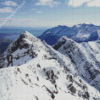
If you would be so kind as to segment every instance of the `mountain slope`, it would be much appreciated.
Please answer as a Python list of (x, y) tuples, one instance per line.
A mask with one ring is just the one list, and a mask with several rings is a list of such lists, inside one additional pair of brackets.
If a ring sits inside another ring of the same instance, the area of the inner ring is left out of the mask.
[[(50, 46), (45, 43), (43, 43), (38, 39), (33, 36), (29, 33), (28, 32), (24, 32), (16, 41), (11, 44), (5, 52), (4, 54), (4, 58), (7, 54), (7, 53), (11, 52), (14, 57), (14, 65), (12, 68), (10, 64), (8, 68), (6, 68), (0, 69), (0, 87), (1, 85), (0, 92), (0, 100), (47, 100), (74, 100), (100, 100), (100, 96), (99, 98), (100, 93), (94, 88), (87, 83), (80, 77), (78, 75), (73, 63), (71, 62), (69, 58), (63, 55), (55, 50)], [(26, 51), (28, 51), (27, 50), (35, 52), (34, 53), (32, 58), (31, 53), (26, 53)], [(5, 64), (4, 66), (1, 67), (6, 67), (6, 59), (4, 60)], [(20, 58), (16, 59), (16, 58), (18, 54)], [(19, 44), (16, 48), (15, 47), (14, 49), (15, 45)], [(24, 61), (28, 61), (25, 64), (24, 63), (23, 65)], [(23, 54), (24, 52), (24, 56)]]
[(63, 36), (68, 36), (66, 37), (70, 38), (79, 43), (82, 42), (94, 41), (100, 39), (100, 26), (96, 26), (92, 24), (79, 24), (77, 25), (72, 26), (74, 27), (61, 26), (55, 27), (47, 30), (40, 36), (38, 37), (42, 40), (44, 40), (50, 45), (54, 45), (57, 41), (59, 39)]
[(100, 77), (100, 40), (99, 40), (95, 42), (79, 43), (79, 44), (72, 40), (67, 38), (68, 37), (63, 36), (65, 37), (63, 37), (54, 45), (54, 49), (58, 50), (58, 51), (66, 56), (71, 59), (71, 61), (74, 65), (78, 71), (79, 75), (83, 77), (83, 78), (93, 86), (96, 87), (100, 92), (100, 79), (99, 81)]

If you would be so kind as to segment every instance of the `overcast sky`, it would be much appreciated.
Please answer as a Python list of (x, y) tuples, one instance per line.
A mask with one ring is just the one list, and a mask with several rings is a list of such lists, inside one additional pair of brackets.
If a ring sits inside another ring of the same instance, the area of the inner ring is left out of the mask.
[(0, 24), (6, 26), (10, 26), (27, 27), (51, 27), (60, 25), (64, 25), (71, 26), (75, 24), (85, 23), (89, 24), (90, 23), (97, 25), (100, 25), (100, 0), (10, 0), (12, 1), (6, 0), (0, 0)]

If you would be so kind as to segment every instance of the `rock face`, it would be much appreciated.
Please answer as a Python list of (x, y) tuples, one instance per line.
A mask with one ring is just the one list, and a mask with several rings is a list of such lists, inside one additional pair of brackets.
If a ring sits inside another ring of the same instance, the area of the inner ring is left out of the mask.
[(72, 26), (74, 27), (61, 26), (55, 27), (47, 30), (40, 36), (38, 37), (42, 40), (44, 40), (50, 45), (54, 45), (57, 41), (59, 39), (63, 36), (68, 36), (66, 37), (70, 38), (79, 43), (82, 42), (94, 41), (100, 39), (100, 26), (96, 26), (92, 24), (79, 24), (77, 25)]
[[(94, 42), (90, 42), (84, 43), (86, 42), (80, 43), (76, 43), (76, 42), (72, 40), (67, 38), (68, 37), (63, 37), (54, 45), (54, 49), (58, 50), (61, 53), (67, 56), (68, 58), (69, 56), (69, 58), (74, 65), (78, 71), (79, 75), (81, 76), (88, 82), (93, 86), (96, 87), (100, 92), (100, 40)], [(64, 45), (59, 45), (62, 44)]]
[[(78, 71), (76, 67), (75, 68), (75, 63), (73, 63), (70, 56), (70, 58), (60, 53), (56, 50), (59, 50), (66, 44), (66, 37), (62, 38), (59, 43), (62, 42), (59, 47), (58, 49), (58, 45), (55, 51), (52, 47), (48, 45), (44, 42), (44, 43), (40, 40), (33, 36), (29, 33), (28, 32), (24, 32), (21, 36), (8, 47), (0, 61), (1, 61), (0, 66), (3, 67), (0, 71), (0, 87), (1, 85), (0, 92), (0, 100), (19, 100), (17, 99), (26, 100), (100, 100), (100, 95), (99, 91), (83, 80), (78, 73)], [(10, 64), (6, 69), (7, 62), (6, 57), (8, 53), (11, 53), (13, 57), (13, 66), (12, 68)], [(68, 40), (67, 44), (70, 46), (72, 44), (76, 46), (76, 42), (75, 44), (73, 40)], [(80, 67), (81, 69), (81, 64)]]

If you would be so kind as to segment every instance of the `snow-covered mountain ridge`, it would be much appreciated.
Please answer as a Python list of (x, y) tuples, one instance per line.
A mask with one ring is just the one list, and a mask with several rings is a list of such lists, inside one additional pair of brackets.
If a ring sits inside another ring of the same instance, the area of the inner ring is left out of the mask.
[[(5, 57), (8, 53), (12, 53), (13, 57), (13, 66), (12, 68), (10, 64), (8, 67), (9, 68), (4, 68), (0, 69), (0, 100), (67, 100), (100, 100), (100, 94), (98, 90), (91, 86), (87, 83), (79, 76), (74, 64), (69, 57), (65, 56), (52, 48), (52, 47), (48, 45), (44, 42), (44, 43), (40, 40), (33, 36), (29, 33), (28, 32), (24, 32), (18, 39), (11, 44), (5, 52), (4, 55), (0, 64), (0, 66), (5, 67), (6, 67), (7, 63), (6, 57)], [(16, 44), (17, 46), (18, 44), (17, 48), (18, 49), (14, 48)]]
[(94, 41), (100, 39), (100, 26), (98, 26), (91, 24), (77, 24), (79, 25), (75, 25), (72, 27), (62, 26), (58, 26), (47, 30), (40, 36), (38, 37), (42, 40), (44, 40), (50, 45), (54, 45), (57, 41), (59, 39), (63, 36), (68, 36), (66, 37), (70, 38), (79, 43), (82, 42)]
[(90, 42), (84, 43), (86, 42), (80, 43), (76, 43), (76, 42), (72, 40), (67, 38), (67, 37), (64, 36), (59, 40), (58, 41), (54, 46), (54, 49), (58, 50), (61, 53), (70, 58), (72, 62), (78, 71), (79, 75), (81, 76), (88, 82), (93, 86), (100, 90), (100, 40), (94, 42)]

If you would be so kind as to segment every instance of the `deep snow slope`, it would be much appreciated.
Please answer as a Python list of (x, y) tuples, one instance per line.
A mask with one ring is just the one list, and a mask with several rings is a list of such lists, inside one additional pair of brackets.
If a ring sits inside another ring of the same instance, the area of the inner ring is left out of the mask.
[[(10, 64), (9, 67), (0, 69), (0, 100), (100, 100), (100, 93), (94, 88), (87, 83), (79, 76), (78, 77), (77, 71), (74, 66), (74, 65), (69, 58), (63, 55), (55, 50), (50, 46), (45, 43), (43, 43), (38, 39), (33, 36), (29, 33), (28, 32), (24, 32), (16, 41), (11, 44), (4, 54), (6, 56), (8, 52), (12, 52), (12, 54), (14, 57), (14, 65), (12, 68)], [(30, 49), (31, 47), (30, 53), (26, 53), (27, 50)], [(7, 67), (6, 66), (6, 60), (2, 59), (5, 61), (5, 63), (3, 67)], [(31, 55), (32, 50), (34, 52), (32, 56)], [(15, 44), (17, 45), (16, 48), (14, 48)], [(16, 59), (17, 55), (19, 57)], [(25, 63), (23, 62), (26, 61)]]
[(94, 41), (100, 39), (100, 26), (96, 26), (92, 24), (79, 24), (77, 25), (72, 26), (74, 27), (61, 26), (55, 27), (47, 30), (40, 36), (38, 37), (42, 40), (44, 40), (50, 45), (54, 45), (57, 41), (59, 39), (63, 36), (68, 36), (66, 37), (70, 38), (79, 43), (80, 42)]
[(94, 42), (90, 42), (84, 43), (86, 42), (80, 43), (76, 43), (76, 42), (72, 40), (67, 38), (68, 37), (63, 36), (62, 38), (58, 40), (58, 41), (54, 47), (57, 50), (61, 53), (65, 55), (65, 56), (69, 58), (74, 65), (78, 71), (78, 74), (81, 76), (88, 82), (93, 86), (96, 87), (100, 92), (100, 40)]

